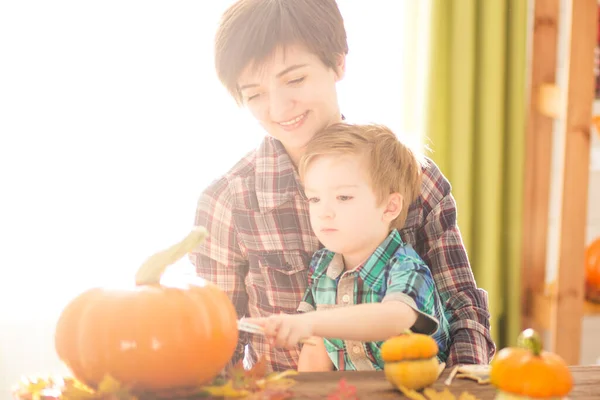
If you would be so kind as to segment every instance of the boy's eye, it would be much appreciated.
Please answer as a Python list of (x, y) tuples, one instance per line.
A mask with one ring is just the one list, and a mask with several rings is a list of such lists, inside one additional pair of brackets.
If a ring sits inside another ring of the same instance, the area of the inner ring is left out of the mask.
[(340, 195), (342, 196), (338, 196), (338, 199), (341, 201), (347, 201), (352, 199), (354, 197), (350, 196)]

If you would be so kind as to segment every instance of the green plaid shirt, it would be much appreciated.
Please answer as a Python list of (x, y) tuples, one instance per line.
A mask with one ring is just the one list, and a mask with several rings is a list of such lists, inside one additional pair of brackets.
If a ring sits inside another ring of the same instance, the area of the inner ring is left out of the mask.
[[(443, 361), (447, 360), (449, 344), (449, 327), (443, 306), (437, 291), (429, 268), (409, 244), (403, 242), (397, 230), (393, 230), (386, 239), (364, 263), (351, 271), (345, 271), (342, 256), (324, 248), (316, 252), (310, 264), (309, 285), (297, 311), (306, 312), (363, 303), (373, 303), (389, 301), (402, 301), (418, 312), (418, 318), (411, 331), (432, 335), (439, 347), (438, 360)], [(380, 354), (382, 342), (362, 342), (325, 338), (324, 343), (330, 358), (337, 370), (382, 370), (384, 364)]]

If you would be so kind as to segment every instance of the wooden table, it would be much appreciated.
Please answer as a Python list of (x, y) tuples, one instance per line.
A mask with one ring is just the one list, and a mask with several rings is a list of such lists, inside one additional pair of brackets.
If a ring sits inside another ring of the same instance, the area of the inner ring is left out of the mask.
[[(403, 395), (394, 389), (386, 380), (382, 372), (376, 372), (337, 372), (315, 373), (302, 373), (294, 377), (297, 382), (293, 389), (296, 394), (295, 399), (326, 399), (328, 394), (335, 390), (341, 378), (345, 378), (347, 382), (357, 388), (358, 399), (406, 399)], [(582, 399), (600, 399), (600, 366), (575, 366), (570, 368), (573, 374), (575, 385), (569, 396), (569, 400)], [(467, 391), (481, 400), (493, 399), (496, 393), (494, 387), (488, 384), (482, 385), (470, 380), (462, 379), (454, 379), (449, 387), (443, 384), (451, 370), (447, 368), (433, 386), (438, 392), (448, 388), (457, 398), (461, 393)]]

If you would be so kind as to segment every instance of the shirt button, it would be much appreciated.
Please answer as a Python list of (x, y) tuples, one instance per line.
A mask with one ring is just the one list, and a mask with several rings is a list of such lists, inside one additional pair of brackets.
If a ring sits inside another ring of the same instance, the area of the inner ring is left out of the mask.
[(342, 299), (344, 303), (348, 303), (350, 298), (349, 299), (349, 294), (348, 296), (347, 294), (343, 296)]
[(360, 349), (359, 346), (354, 346), (353, 348), (353, 352), (356, 354), (359, 354), (360, 353)]

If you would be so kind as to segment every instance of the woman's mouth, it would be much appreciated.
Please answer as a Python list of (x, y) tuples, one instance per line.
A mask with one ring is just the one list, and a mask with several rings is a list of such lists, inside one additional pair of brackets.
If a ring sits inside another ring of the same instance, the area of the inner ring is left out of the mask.
[(289, 120), (277, 123), (285, 130), (288, 131), (292, 131), (299, 128), (304, 122), (306, 120), (308, 113), (308, 111), (304, 113)]

